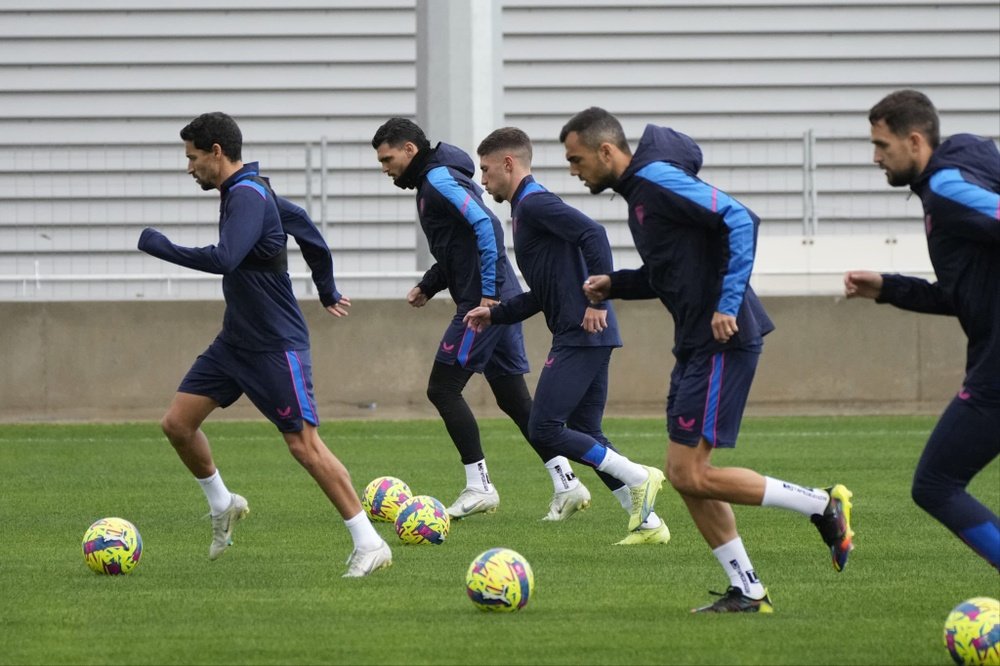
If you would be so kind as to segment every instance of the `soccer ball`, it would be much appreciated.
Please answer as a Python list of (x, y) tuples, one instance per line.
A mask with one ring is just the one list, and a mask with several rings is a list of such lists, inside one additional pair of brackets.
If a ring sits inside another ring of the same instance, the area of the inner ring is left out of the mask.
[(89, 568), (98, 573), (112, 575), (129, 574), (139, 562), (142, 552), (142, 541), (139, 533), (132, 523), (124, 519), (116, 517), (107, 517), (94, 522), (86, 531), (82, 541), (82, 548), (85, 561)]
[(466, 590), (469, 597), (478, 608), (485, 611), (516, 611), (524, 607), (528, 602), (534, 588), (534, 578), (532, 570), (527, 560), (515, 551), (505, 548), (496, 548), (483, 552), (471, 564), (466, 575)]
[(361, 499), (363, 508), (370, 517), (377, 521), (394, 522), (398, 513), (401, 504), (412, 496), (411, 490), (407, 484), (398, 478), (389, 476), (383, 476), (372, 480), (366, 487)]
[(409, 544), (432, 544), (441, 545), (446, 539), (450, 529), (450, 518), (443, 504), (435, 498), (425, 495), (418, 495), (408, 499), (399, 507), (399, 511), (395, 521), (395, 530), (402, 541)]
[(1000, 601), (987, 597), (976, 597), (963, 602), (954, 608), (946, 619), (944, 627), (944, 643), (955, 662), (960, 665), (1000, 665)]

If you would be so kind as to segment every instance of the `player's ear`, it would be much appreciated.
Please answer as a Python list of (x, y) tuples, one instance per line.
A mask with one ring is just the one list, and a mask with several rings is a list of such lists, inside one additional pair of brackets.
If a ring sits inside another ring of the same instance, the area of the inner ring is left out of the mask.
[(613, 149), (612, 145), (608, 142), (604, 142), (600, 144), (598, 149), (598, 153), (601, 160), (606, 163), (612, 161)]

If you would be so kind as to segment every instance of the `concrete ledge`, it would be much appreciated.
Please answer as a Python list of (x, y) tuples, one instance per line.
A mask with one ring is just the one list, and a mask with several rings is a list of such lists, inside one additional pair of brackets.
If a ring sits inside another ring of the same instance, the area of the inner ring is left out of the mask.
[[(5, 343), (0, 359), (0, 420), (9, 422), (61, 420), (149, 420), (161, 416), (185, 371), (219, 331), (224, 305), (215, 301), (0, 303), (0, 337)], [(955, 319), (907, 313), (888, 306), (828, 297), (771, 297), (763, 300), (778, 329), (768, 337), (747, 413), (876, 413), (939, 412), (961, 385), (965, 358), (965, 337)], [(314, 301), (302, 302), (312, 334), (315, 390), (321, 418), (432, 418), (437, 415), (423, 393), (436, 346), (452, 310), (450, 301), (434, 299), (423, 309), (412, 309), (401, 301), (356, 301), (349, 318), (335, 320)], [(657, 301), (616, 303), (625, 344), (612, 358), (608, 416), (662, 415), (672, 358), (672, 326), (668, 314)], [(551, 338), (540, 315), (524, 324), (532, 368), (541, 368)], [(485, 381), (476, 376), (470, 383), (465, 395), (478, 416), (500, 416)], [(223, 418), (261, 418), (245, 399), (217, 415)], [(532, 389), (538, 375), (527, 376)]]

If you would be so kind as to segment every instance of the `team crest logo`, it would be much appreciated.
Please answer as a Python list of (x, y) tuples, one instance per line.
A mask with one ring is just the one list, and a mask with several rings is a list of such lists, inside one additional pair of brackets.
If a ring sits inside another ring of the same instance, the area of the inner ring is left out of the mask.
[(637, 221), (640, 226), (644, 225), (644, 220), (645, 214), (644, 205), (637, 205), (634, 210), (635, 217)]
[(680, 416), (678, 416), (677, 419), (678, 426), (685, 431), (693, 431), (696, 422), (696, 418), (692, 418), (687, 420)]

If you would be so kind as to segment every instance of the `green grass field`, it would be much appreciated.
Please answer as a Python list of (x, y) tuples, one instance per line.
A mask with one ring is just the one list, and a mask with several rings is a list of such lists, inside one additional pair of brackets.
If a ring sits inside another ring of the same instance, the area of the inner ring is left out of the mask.
[[(341, 579), (351, 540), (335, 512), (267, 423), (212, 422), (205, 428), (229, 488), (248, 497), (252, 513), (235, 532), (235, 545), (216, 563), (206, 560), (210, 531), (204, 498), (155, 425), (0, 425), (0, 664), (313, 664), (948, 664), (941, 637), (943, 619), (955, 604), (971, 596), (1000, 596), (1000, 581), (994, 570), (910, 502), (908, 483), (933, 419), (924, 417), (748, 418), (737, 450), (717, 453), (716, 464), (749, 466), (767, 474), (808, 485), (845, 484), (854, 491), (855, 551), (845, 572), (837, 574), (814, 527), (797, 513), (736, 506), (742, 537), (777, 607), (774, 616), (692, 616), (688, 609), (709, 601), (708, 589), (723, 591), (727, 581), (672, 490), (666, 485), (656, 506), (674, 533), (669, 546), (615, 547), (625, 530), (626, 515), (589, 470), (575, 466), (595, 498), (592, 508), (562, 524), (541, 523), (552, 490), (547, 473), (507, 420), (482, 423), (484, 447), (502, 502), (498, 513), (455, 522), (444, 546), (402, 546), (387, 522), (376, 526), (394, 548), (394, 566), (365, 579)], [(325, 440), (350, 469), (357, 490), (377, 475), (399, 475), (417, 492), (451, 502), (465, 481), (454, 450), (439, 421), (330, 421), (322, 428)], [(480, 613), (464, 595), (464, 572), (477, 553), (494, 546), (511, 546), (527, 557), (535, 571), (535, 593), (521, 613)], [(91, 521), (112, 514), (135, 522), (145, 542), (142, 560), (131, 576), (107, 577), (93, 574), (84, 564), (79, 541)], [(648, 464), (662, 464), (665, 436), (660, 419), (608, 419), (605, 430), (625, 455)], [(1000, 463), (995, 462), (977, 478), (971, 489), (995, 511), (1000, 509)]]

